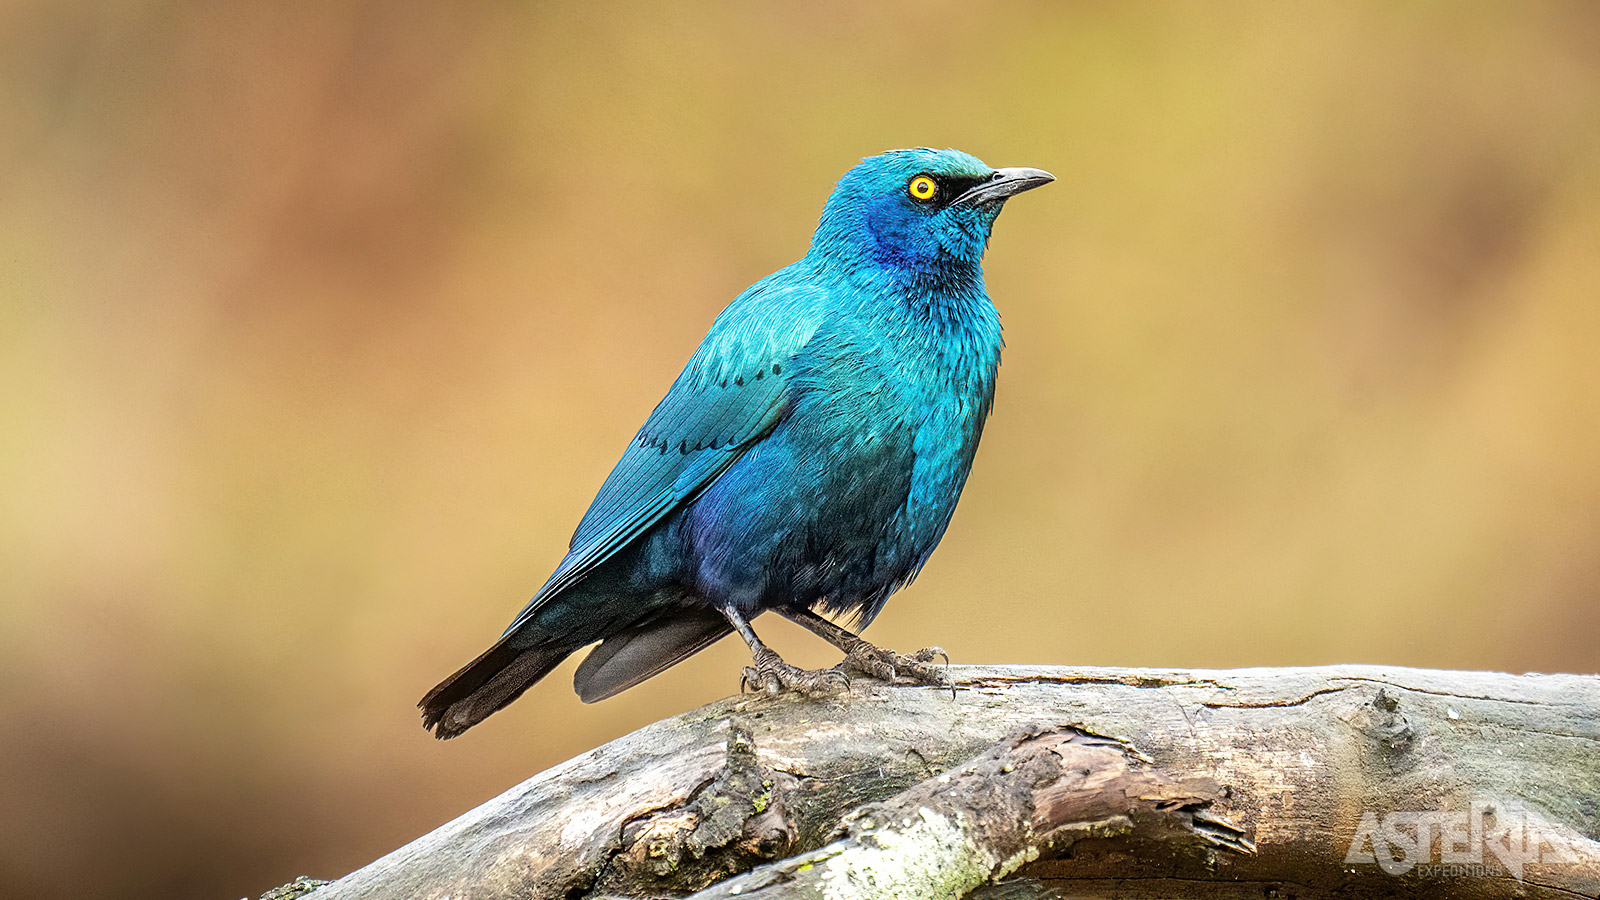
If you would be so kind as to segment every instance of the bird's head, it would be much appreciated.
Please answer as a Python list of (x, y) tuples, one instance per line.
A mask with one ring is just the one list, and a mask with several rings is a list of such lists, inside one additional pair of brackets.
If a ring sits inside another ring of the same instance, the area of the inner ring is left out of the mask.
[(826, 206), (812, 244), (812, 254), (909, 274), (931, 274), (980, 263), (994, 220), (1008, 197), (1055, 180), (1051, 174), (1035, 168), (992, 168), (972, 155), (953, 149), (917, 148), (891, 151), (864, 159), (841, 178)]

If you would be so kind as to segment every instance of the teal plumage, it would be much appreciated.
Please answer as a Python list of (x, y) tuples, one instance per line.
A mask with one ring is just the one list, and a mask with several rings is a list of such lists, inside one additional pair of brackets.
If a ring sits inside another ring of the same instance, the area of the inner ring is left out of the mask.
[(426, 725), (451, 738), (508, 703), (572, 652), (598, 641), (574, 679), (584, 701), (600, 700), (652, 675), (737, 630), (757, 658), (745, 678), (769, 689), (819, 690), (839, 680), (836, 672), (810, 673), (787, 666), (759, 642), (747, 622), (769, 609), (790, 616), (850, 652), (856, 669), (881, 674), (919, 670), (917, 661), (878, 651), (812, 612), (853, 613), (864, 627), (892, 592), (913, 578), (945, 532), (971, 465), (992, 400), (1002, 344), (999, 318), (984, 288), (980, 263), (994, 219), (1006, 197), (1053, 179), (1037, 169), (993, 169), (959, 150), (913, 149), (867, 158), (843, 177), (826, 205), (808, 254), (745, 290), (720, 314), (686, 367), (630, 444), (577, 527), (569, 552), (494, 647), (430, 692), (421, 703)]

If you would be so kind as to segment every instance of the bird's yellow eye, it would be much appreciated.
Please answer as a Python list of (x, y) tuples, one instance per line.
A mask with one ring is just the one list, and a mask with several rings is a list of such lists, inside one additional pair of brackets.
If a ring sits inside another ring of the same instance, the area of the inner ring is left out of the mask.
[(927, 175), (918, 175), (909, 182), (907, 189), (910, 196), (914, 199), (920, 201), (927, 201), (933, 199), (938, 190), (934, 179)]

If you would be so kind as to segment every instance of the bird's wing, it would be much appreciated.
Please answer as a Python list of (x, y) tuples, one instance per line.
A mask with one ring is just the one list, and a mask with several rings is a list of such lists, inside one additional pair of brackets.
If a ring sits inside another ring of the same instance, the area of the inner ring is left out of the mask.
[(820, 292), (806, 286), (782, 286), (779, 273), (751, 287), (722, 313), (663, 400), (655, 408), (600, 489), (574, 533), (567, 556), (505, 633), (515, 631), (551, 598), (572, 585), (684, 503), (692, 499), (770, 431), (783, 415), (794, 354), (809, 340), (821, 318)]

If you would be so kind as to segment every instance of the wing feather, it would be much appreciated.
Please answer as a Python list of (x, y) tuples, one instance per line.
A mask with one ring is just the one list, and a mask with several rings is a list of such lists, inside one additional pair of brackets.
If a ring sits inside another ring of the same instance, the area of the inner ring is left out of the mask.
[(674, 384), (643, 425), (599, 491), (575, 531), (566, 557), (505, 633), (514, 632), (554, 596), (567, 589), (710, 484), (779, 422), (787, 406), (791, 357), (813, 336), (821, 317), (821, 293), (805, 286), (774, 287), (779, 272), (746, 291), (725, 309)]

